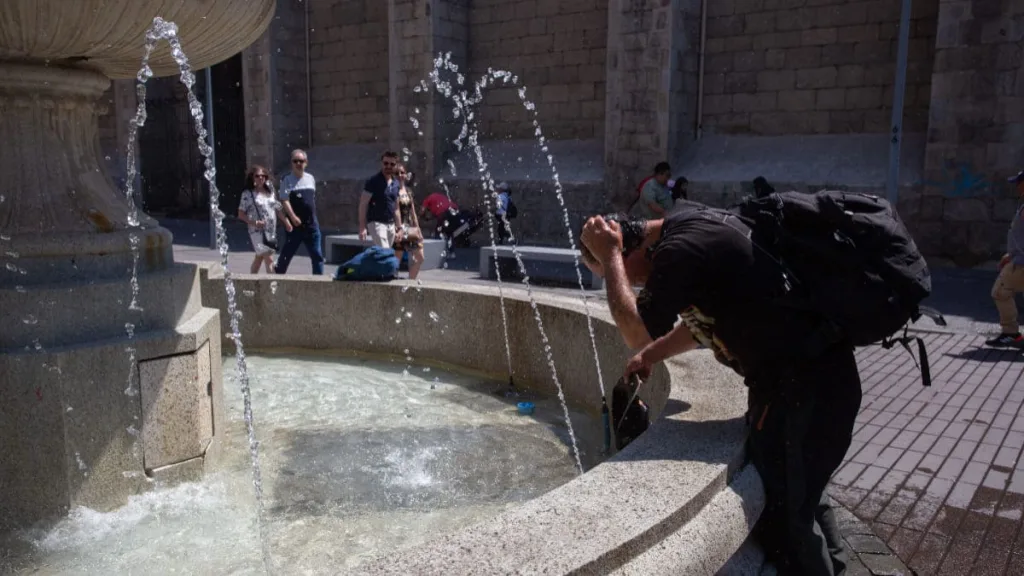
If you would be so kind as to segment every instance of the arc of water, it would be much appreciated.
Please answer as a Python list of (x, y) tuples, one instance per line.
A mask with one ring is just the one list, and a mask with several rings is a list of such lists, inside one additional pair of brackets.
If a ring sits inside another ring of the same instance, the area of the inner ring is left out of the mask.
[[(605, 389), (593, 323), (576, 247), (575, 239), (572, 229), (569, 213), (564, 200), (564, 189), (555, 165), (554, 155), (550, 151), (543, 134), (535, 104), (526, 98), (526, 86), (520, 86), (518, 77), (510, 72), (488, 68), (487, 72), (478, 82), (478, 88), (470, 102), (470, 106), (476, 106), (484, 99), (480, 89), (486, 87), (488, 81), (495, 82), (499, 81), (514, 86), (521, 103), (526, 110), (533, 115), (532, 124), (542, 152), (544, 153), (554, 181), (556, 196), (563, 213), (563, 220), (566, 230), (570, 248), (573, 252), (574, 266), (577, 277), (577, 282), (585, 312), (601, 397), (605, 398)], [(457, 73), (457, 66), (450, 62), (450, 52), (435, 59), (435, 72), (440, 63), (444, 63), (447, 69)], [(456, 146), (461, 150), (461, 140), (468, 138), (468, 126), (465, 121)], [(511, 224), (507, 218), (501, 218), (507, 232), (511, 235)], [(470, 110), (462, 116), (468, 116), (471, 121), (474, 113)], [(492, 189), (492, 195), (497, 196)], [(461, 75), (459, 79), (461, 86)]]
[[(455, 102), (456, 117), (462, 117), (462, 128), (455, 142), (457, 148), (461, 151), (464, 138), (474, 150), (479, 172), (486, 192), (484, 199), (488, 220), (492, 249), (497, 248), (494, 233), (494, 221), (490, 202), (496, 195), (493, 179), (478, 142), (478, 130), (474, 121), (473, 106), (482, 100), (482, 80), (474, 84), (472, 98), (467, 91), (461, 90), (453, 94), (449, 84), (440, 80), (439, 71), (442, 67), (457, 74), (458, 66), (450, 62), (450, 53), (435, 58), (435, 66), (431, 79), (436, 90)], [(541, 338), (546, 358), (563, 412), (577, 469), (582, 473), (583, 469), (576, 438), (563, 388), (557, 373), (549, 340), (532, 289), (529, 276), (517, 247), (514, 243), (511, 247), (513, 255), (523, 276), (523, 281)], [(496, 264), (496, 276), (501, 287), (500, 270)], [(505, 315), (503, 297), (501, 303), (503, 315)], [(503, 219), (506, 225), (508, 219)]]
[[(430, 78), (438, 91), (450, 98), (452, 92), (451, 85), (440, 78), (440, 69), (443, 67), (456, 75), (456, 80), (459, 86), (463, 86), (465, 78), (458, 71), (458, 66), (451, 62), (450, 55), (446, 58), (437, 57)], [(495, 270), (496, 278), (498, 282), (499, 304), (501, 315), (510, 388), (514, 387), (507, 313), (501, 279), (500, 269), (496, 266)], [(462, 134), (468, 131), (468, 123), (471, 118), (471, 112), (460, 105), (459, 99), (454, 98), (456, 105), (455, 111), (456, 117), (462, 116), (462, 129), (459, 137), (456, 141), (456, 146), (461, 146), (461, 140)], [(492, 249), (496, 247), (492, 219), (488, 202), (487, 207), (488, 227)], [(450, 202), (451, 196), (449, 186), (442, 176), (438, 178)], [(457, 173), (453, 160), (449, 159), (447, 164), (454, 179)]]
[[(259, 460), (259, 443), (256, 439), (248, 372), (240, 328), (241, 312), (237, 310), (236, 292), (228, 262), (228, 249), (223, 221), (224, 214), (219, 208), (219, 192), (215, 180), (216, 171), (211, 159), (212, 147), (207, 141), (208, 134), (203, 124), (203, 110), (194, 92), (195, 76), (178, 38), (176, 25), (157, 16), (146, 33), (146, 45), (138, 80), (137, 91), (140, 96), (137, 115), (130, 128), (128, 151), (128, 179), (126, 185), (126, 197), (130, 204), (129, 227), (139, 226), (137, 208), (131, 191), (135, 173), (135, 144), (138, 129), (145, 122), (145, 82), (152, 74), (148, 61), (159, 40), (166, 40), (170, 47), (172, 56), (180, 68), (180, 79), (186, 88), (190, 112), (193, 117), (200, 151), (204, 159), (204, 175), (210, 185), (210, 208), (214, 215), (216, 227), (216, 241), (221, 258), (231, 331), (230, 337), (236, 348), (236, 368), (243, 395), (244, 413), (253, 473), (253, 482), (257, 503), (256, 521), (260, 540), (264, 569), (269, 575), (272, 571)], [(137, 294), (137, 285), (133, 282), (133, 294)]]

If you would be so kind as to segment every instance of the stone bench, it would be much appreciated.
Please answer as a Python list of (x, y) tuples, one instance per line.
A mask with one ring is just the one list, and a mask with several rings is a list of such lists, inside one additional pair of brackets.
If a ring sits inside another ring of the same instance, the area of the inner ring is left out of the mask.
[[(361, 241), (357, 234), (344, 234), (340, 235), (328, 235), (324, 237), (324, 251), (325, 261), (330, 264), (339, 264), (350, 259), (371, 245), (369, 240)], [(442, 267), (444, 261), (445, 247), (445, 241), (438, 239), (424, 239), (424, 261), (420, 270), (430, 270)], [(406, 265), (402, 264), (402, 269), (406, 269)]]
[[(516, 249), (526, 267), (530, 262), (547, 262), (559, 264), (568, 264), (570, 269), (580, 257), (580, 251), (566, 248), (559, 248), (532, 246), (517, 246)], [(516, 261), (512, 246), (485, 246), (480, 248), (480, 257), (479, 264), (481, 277), (488, 279), (496, 278), (494, 260), (500, 262), (509, 260)], [(594, 290), (603, 289), (604, 283), (602, 278), (594, 274), (580, 262), (580, 269), (585, 287)], [(575, 281), (575, 271), (571, 272), (571, 278), (565, 274), (551, 274), (554, 270), (543, 269), (535, 270), (528, 270), (531, 277), (547, 280), (562, 280)], [(556, 268), (565, 268), (561, 266)]]

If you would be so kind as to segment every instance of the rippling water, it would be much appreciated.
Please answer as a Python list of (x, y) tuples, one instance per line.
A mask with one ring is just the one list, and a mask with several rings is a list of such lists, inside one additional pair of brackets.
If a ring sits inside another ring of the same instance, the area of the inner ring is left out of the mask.
[[(517, 415), (514, 401), (493, 393), (506, 383), (399, 362), (326, 355), (264, 354), (249, 356), (253, 404), (262, 417), (259, 432), (272, 559), (282, 574), (329, 574), (391, 550), (413, 546), (488, 517), (559, 486), (576, 475), (558, 400), (534, 398), (538, 410), (532, 418)], [(0, 545), (0, 565), (17, 574), (262, 574), (259, 544), (252, 511), (254, 502), (239, 387), (227, 374), (224, 386), (228, 417), (225, 453), (217, 471), (201, 483), (160, 488), (132, 499), (127, 506), (107, 514), (80, 508), (52, 529), (20, 534)], [(591, 418), (574, 412), (573, 417), (593, 440), (600, 435)]]

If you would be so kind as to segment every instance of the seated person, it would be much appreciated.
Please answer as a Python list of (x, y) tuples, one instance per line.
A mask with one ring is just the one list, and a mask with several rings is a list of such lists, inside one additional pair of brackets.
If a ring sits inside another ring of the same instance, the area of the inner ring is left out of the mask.
[(775, 190), (767, 181), (763, 176), (759, 176), (753, 180), (753, 184), (754, 196), (757, 198), (764, 198), (775, 192)]
[(671, 195), (673, 202), (677, 202), (680, 200), (688, 200), (688, 181), (685, 177), (681, 176), (676, 179), (668, 182), (668, 187), (671, 191)]
[(655, 167), (653, 175), (642, 182), (636, 199), (630, 209), (636, 208), (636, 214), (640, 217), (651, 219), (664, 217), (674, 204), (671, 192), (667, 185), (670, 177), (671, 171), (670, 165), (666, 162), (660, 162)]

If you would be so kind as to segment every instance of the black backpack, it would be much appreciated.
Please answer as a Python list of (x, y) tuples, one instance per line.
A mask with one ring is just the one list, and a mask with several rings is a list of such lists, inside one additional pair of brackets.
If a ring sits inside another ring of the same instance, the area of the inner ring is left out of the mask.
[(921, 338), (908, 336), (908, 324), (927, 314), (939, 325), (946, 325), (940, 313), (919, 304), (931, 294), (930, 272), (912, 237), (891, 205), (884, 199), (868, 194), (826, 190), (811, 194), (792, 192), (774, 193), (761, 198), (748, 198), (728, 211), (741, 218), (752, 230), (751, 241), (778, 262), (786, 276), (788, 293), (780, 299), (780, 304), (816, 313), (824, 321), (804, 346), (804, 352), (813, 356), (835, 343), (845, 341), (857, 347), (880, 343), (887, 348), (900, 344), (909, 351), (909, 343), (917, 340), (923, 384), (929, 387), (931, 378), (924, 343)]

